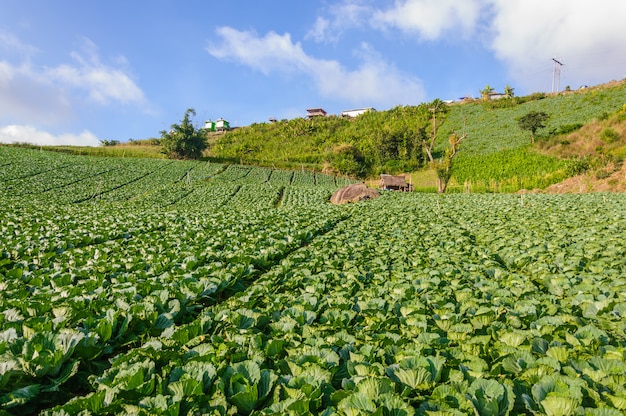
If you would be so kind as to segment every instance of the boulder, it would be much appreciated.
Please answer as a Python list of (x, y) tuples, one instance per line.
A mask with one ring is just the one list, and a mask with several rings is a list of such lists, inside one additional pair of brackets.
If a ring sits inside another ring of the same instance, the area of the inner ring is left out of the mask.
[(330, 202), (336, 205), (366, 200), (376, 198), (380, 196), (380, 193), (376, 190), (368, 187), (362, 183), (356, 183), (341, 188), (333, 193), (331, 197)]

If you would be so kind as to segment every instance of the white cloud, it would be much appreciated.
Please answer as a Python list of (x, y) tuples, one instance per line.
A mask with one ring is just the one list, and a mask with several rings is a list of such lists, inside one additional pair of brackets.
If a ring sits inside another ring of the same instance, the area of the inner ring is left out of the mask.
[(337, 61), (320, 59), (309, 56), (304, 52), (300, 44), (292, 42), (289, 34), (281, 35), (271, 32), (262, 38), (251, 32), (240, 31), (227, 27), (221, 27), (217, 32), (223, 42), (219, 45), (212, 45), (207, 48), (208, 52), (217, 58), (239, 62), (258, 70), (267, 75), (272, 72), (299, 72), (311, 78), (322, 96), (348, 101), (360, 105), (390, 105), (416, 103), (422, 101), (425, 95), (421, 81), (413, 76), (403, 73), (383, 59), (365, 44), (359, 52), (362, 62), (356, 70), (350, 70)]
[(258, 70), (266, 75), (275, 70), (287, 71), (298, 70), (304, 70), (311, 65), (311, 59), (304, 52), (299, 43), (293, 43), (289, 34), (280, 35), (274, 32), (270, 32), (264, 37), (258, 37), (254, 32), (239, 31), (229, 27), (219, 27), (216, 32), (224, 40), (220, 46), (212, 45), (206, 49), (210, 54), (219, 59), (231, 60), (239, 62)]
[(327, 9), (328, 18), (319, 16), (314, 25), (309, 31), (304, 39), (311, 39), (317, 42), (336, 42), (342, 33), (349, 29), (356, 27), (361, 27), (369, 18), (374, 10), (362, 0), (344, 0), (342, 3), (334, 4)]
[(0, 32), (0, 49), (7, 53), (15, 53), (22, 56), (29, 57), (39, 51), (33, 46), (22, 43), (17, 37), (10, 33), (2, 31), (4, 32)]
[(34, 70), (31, 65), (27, 63), (17, 66), (5, 61), (0, 61), (0, 118), (17, 121), (40, 122), (52, 124), (70, 117), (73, 113), (68, 95), (64, 93), (63, 89), (56, 85)]
[[(91, 100), (101, 104), (117, 103), (126, 104), (141, 104), (145, 99), (142, 91), (124, 71), (106, 65), (101, 62), (96, 45), (86, 37), (83, 41), (83, 53), (74, 52), (70, 53), (75, 62), (74, 65), (65, 64), (57, 67), (45, 70), (45, 74), (60, 84), (87, 91), (88, 95)], [(124, 57), (117, 59), (125, 62)]]
[(403, 1), (396, 1), (394, 7), (384, 10), (378, 10), (373, 13), (373, 24), (384, 28), (394, 27), (410, 33), (416, 33), (425, 40), (435, 40), (441, 37), (445, 32), (460, 30), (463, 35), (473, 32), (485, 2), (484, 0), (405, 0)]
[(124, 104), (138, 104), (144, 102), (144, 96), (142, 90), (125, 74), (122, 71), (100, 65), (96, 66), (81, 66), (61, 65), (45, 72), (51, 79), (56, 80), (59, 84), (75, 88), (86, 91), (90, 100), (100, 104), (109, 104), (114, 102)]
[(52, 124), (63, 122), (73, 115), (76, 107), (83, 105), (85, 95), (88, 101), (99, 105), (122, 104), (142, 104), (146, 101), (143, 92), (123, 69), (112, 67), (101, 62), (94, 44), (88, 40), (84, 41), (84, 50), (82, 54), (77, 52), (71, 54), (74, 62), (53, 67), (39, 66), (32, 62), (31, 57), (36, 48), (21, 43), (16, 37), (3, 33), (0, 37), (0, 49), (16, 52), (27, 57), (0, 60), (0, 115), (2, 119), (28, 123), (39, 122)]
[(39, 145), (63, 145), (86, 146), (99, 146), (100, 142), (94, 134), (86, 130), (79, 134), (66, 134), (54, 135), (48, 132), (42, 131), (30, 125), (10, 125), (0, 128), (0, 142), (5, 143), (27, 143)]
[(626, 52), (623, 46), (623, 41), (626, 37), (626, 27), (623, 22), (626, 11), (626, 2), (619, 2), (611, 0), (596, 0), (592, 2), (584, 0), (526, 0), (522, 3), (502, 0), (494, 0), (494, 18), (492, 22), (494, 37), (491, 45), (497, 57), (505, 62), (514, 76), (534, 88), (550, 85), (552, 58), (557, 54), (565, 65), (562, 72), (562, 88), (566, 83), (576, 87), (580, 84), (593, 84), (626, 77)]

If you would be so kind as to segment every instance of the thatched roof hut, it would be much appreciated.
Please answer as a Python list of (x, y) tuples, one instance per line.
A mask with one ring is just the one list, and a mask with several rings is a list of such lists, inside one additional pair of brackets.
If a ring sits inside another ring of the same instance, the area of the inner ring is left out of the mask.
[(407, 184), (404, 176), (397, 176), (386, 174), (381, 174), (380, 177), (381, 178), (380, 183), (380, 188), (386, 190), (396, 190), (405, 192), (412, 191), (413, 188), (411, 184)]

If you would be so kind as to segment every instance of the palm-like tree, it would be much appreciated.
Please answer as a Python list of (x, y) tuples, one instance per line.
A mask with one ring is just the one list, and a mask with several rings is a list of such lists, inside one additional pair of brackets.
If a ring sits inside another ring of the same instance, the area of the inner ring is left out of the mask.
[(489, 96), (494, 90), (490, 85), (486, 85), (484, 89), (480, 91), (481, 94), (483, 99), (486, 100), (490, 97)]
[(514, 97), (514, 88), (508, 84), (505, 86), (504, 93), (507, 98), (511, 98)]

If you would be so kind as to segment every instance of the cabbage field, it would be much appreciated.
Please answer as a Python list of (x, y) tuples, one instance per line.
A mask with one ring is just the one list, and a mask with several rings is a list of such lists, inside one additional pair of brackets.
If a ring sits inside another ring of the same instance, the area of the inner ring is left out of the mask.
[(328, 196), (349, 180), (303, 171), (292, 172), (207, 162), (81, 157), (0, 146), (0, 415), (468, 415), (625, 415), (626, 403), (626, 194), (530, 195), (384, 193), (381, 198), (347, 206), (330, 206)]

